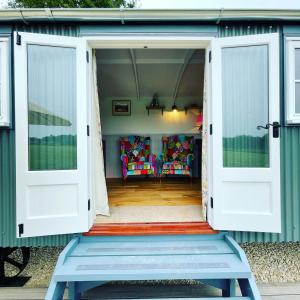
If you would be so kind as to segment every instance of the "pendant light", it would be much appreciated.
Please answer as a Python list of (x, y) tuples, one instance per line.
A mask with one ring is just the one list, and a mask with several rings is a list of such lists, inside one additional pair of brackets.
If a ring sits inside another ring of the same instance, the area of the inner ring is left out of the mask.
[(172, 107), (172, 112), (178, 112), (178, 109), (175, 103), (175, 101), (174, 99), (174, 103)]

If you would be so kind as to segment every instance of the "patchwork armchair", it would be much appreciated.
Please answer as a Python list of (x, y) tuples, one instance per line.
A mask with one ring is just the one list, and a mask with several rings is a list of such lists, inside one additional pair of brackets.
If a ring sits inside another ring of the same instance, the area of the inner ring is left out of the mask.
[(149, 175), (151, 174), (156, 176), (156, 159), (155, 155), (151, 154), (150, 141), (150, 137), (134, 136), (129, 136), (125, 137), (120, 137), (120, 144), (122, 167), (122, 175), (125, 182), (128, 176)]
[(192, 180), (193, 171), (193, 167), (194, 153), (193, 155), (194, 147), (194, 136), (177, 135), (173, 135), (175, 136), (162, 137), (163, 150), (162, 159), (163, 160), (160, 172), (163, 175), (188, 175)]

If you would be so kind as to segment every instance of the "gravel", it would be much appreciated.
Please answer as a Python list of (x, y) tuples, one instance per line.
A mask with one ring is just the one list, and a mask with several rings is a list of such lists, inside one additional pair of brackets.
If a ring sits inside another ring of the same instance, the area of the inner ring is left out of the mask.
[(277, 283), (296, 282), (300, 282), (300, 242), (291, 242), (285, 243), (249, 243), (241, 245), (245, 252), (252, 270), (258, 283)]
[[(258, 283), (275, 283), (296, 282), (300, 282), (300, 242), (291, 242), (287, 243), (246, 243), (241, 245), (247, 256), (252, 270)], [(32, 278), (26, 283), (26, 287), (47, 287), (54, 269), (58, 256), (62, 249), (61, 247), (43, 247), (41, 248), (31, 248), (31, 257), (28, 265), (23, 272), (21, 276), (29, 276)], [(194, 284), (193, 282), (189, 282), (187, 283)]]

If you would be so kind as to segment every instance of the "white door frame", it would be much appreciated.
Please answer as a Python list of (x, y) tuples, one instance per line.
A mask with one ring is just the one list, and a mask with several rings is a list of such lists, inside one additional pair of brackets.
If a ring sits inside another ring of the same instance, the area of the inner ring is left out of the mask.
[[(126, 49), (130, 48), (141, 49), (147, 48), (154, 49), (183, 49), (187, 48), (192, 49), (205, 49), (207, 54), (210, 49), (211, 43), (216, 37), (212, 36), (206, 36), (184, 35), (180, 34), (176, 35), (172, 35), (158, 34), (154, 36), (148, 36), (144, 34), (136, 34), (132, 35), (114, 35), (92, 36), (81, 36), (86, 40), (87, 44), (90, 49)], [(209, 116), (208, 114), (208, 124), (211, 124), (211, 75), (210, 65), (207, 69), (208, 70), (207, 79), (207, 99)], [(209, 191), (209, 198), (211, 194), (212, 172), (210, 158), (207, 163), (208, 165), (208, 171), (209, 185), (208, 183)], [(95, 220), (96, 216), (95, 208), (95, 204), (92, 199), (91, 202), (90, 224)], [(89, 94), (89, 100), (88, 107), (92, 107), (92, 99), (90, 91)], [(211, 138), (208, 135), (208, 153), (210, 153)], [(211, 214), (210, 208), (207, 206), (207, 212), (208, 220)], [(89, 174), (93, 168), (89, 166)], [(208, 57), (204, 63), (208, 64)], [(89, 164), (91, 163), (91, 159), (89, 159)], [(89, 118), (92, 116), (89, 113)], [(90, 120), (88, 122), (90, 125)], [(90, 150), (89, 153), (91, 155)]]

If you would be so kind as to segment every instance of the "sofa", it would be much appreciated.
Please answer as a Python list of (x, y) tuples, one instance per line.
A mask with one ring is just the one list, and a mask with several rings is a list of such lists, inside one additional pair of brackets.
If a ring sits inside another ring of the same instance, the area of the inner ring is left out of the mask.
[(120, 145), (122, 168), (122, 176), (125, 183), (128, 176), (152, 175), (156, 176), (156, 156), (151, 153), (150, 137), (137, 136), (133, 136), (120, 137)]
[(194, 146), (194, 136), (178, 135), (162, 137), (162, 146), (163, 152), (161, 157), (162, 161), (160, 169), (160, 175), (187, 175), (192, 179), (193, 174)]

